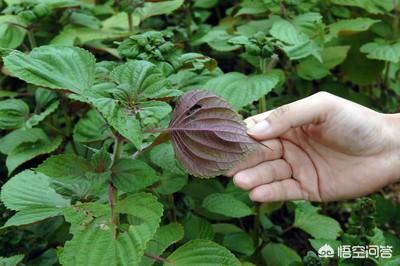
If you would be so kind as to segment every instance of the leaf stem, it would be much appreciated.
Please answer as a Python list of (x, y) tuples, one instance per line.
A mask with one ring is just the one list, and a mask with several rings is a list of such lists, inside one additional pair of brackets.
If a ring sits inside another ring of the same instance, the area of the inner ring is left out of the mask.
[(169, 222), (176, 222), (177, 220), (176, 214), (176, 210), (175, 205), (174, 198), (173, 194), (169, 194), (171, 195), (168, 195), (168, 202), (169, 200), (171, 210), (170, 211), (170, 219), (171, 221)]
[(113, 238), (116, 239), (117, 239), (118, 234), (119, 218), (115, 210), (115, 209), (117, 202), (118, 197), (117, 196), (117, 189), (113, 186), (114, 185), (110, 182), (108, 186), (108, 198), (110, 206), (111, 212), (111, 220), (113, 232)]
[(128, 26), (129, 32), (132, 32), (133, 28), (132, 13), (133, 12), (128, 12), (127, 14), (128, 22)]
[[(267, 110), (266, 101), (266, 97), (264, 94), (259, 100), (258, 112), (261, 113), (265, 112)], [(265, 74), (267, 72), (266, 65), (267, 59), (265, 58), (260, 57), (260, 64), (259, 69), (260, 73)]]
[(28, 39), (31, 49), (35, 49), (33, 48), (37, 47), (36, 39), (35, 38), (33, 33), (31, 29), (28, 29), (27, 32)]
[(389, 89), (389, 79), (390, 69), (391, 63), (390, 61), (386, 61), (385, 64), (384, 78), (383, 82), (387, 89), (388, 87)]
[(160, 262), (167, 263), (170, 262), (166, 259), (162, 257), (147, 253), (148, 252), (144, 252), (144, 256), (148, 257), (154, 260)]
[[(116, 239), (118, 235), (119, 220), (119, 216), (117, 212), (116, 214), (115, 208), (117, 204), (118, 200), (118, 190), (113, 186), (112, 181), (112, 180), (109, 181), (108, 190), (108, 198), (110, 206), (111, 212), (111, 220), (113, 227), (113, 235), (114, 239)], [(112, 160), (112, 165), (114, 165), (116, 161), (120, 158), (122, 150), (122, 144), (123, 142), (121, 137), (116, 132), (114, 146), (114, 150)]]
[(393, 0), (394, 12), (393, 24), (392, 26), (394, 40), (395, 38), (396, 40), (399, 32), (399, 15), (400, 17), (399, 11), (398, 0)]
[[(255, 213), (253, 227), (253, 241), (255, 249), (257, 250), (259, 246), (259, 242), (260, 226), (260, 205), (257, 204), (255, 207)], [(258, 261), (260, 261), (260, 258), (257, 258)]]

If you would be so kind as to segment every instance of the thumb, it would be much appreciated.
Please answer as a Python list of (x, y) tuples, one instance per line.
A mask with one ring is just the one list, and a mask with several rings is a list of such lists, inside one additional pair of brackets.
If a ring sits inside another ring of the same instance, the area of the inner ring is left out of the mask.
[(274, 110), (265, 118), (259, 121), (252, 127), (248, 130), (248, 134), (254, 138), (261, 140), (279, 137), (290, 129), (309, 124), (318, 124), (324, 122), (332, 106), (334, 96), (325, 92), (320, 92), (311, 96), (280, 107)]

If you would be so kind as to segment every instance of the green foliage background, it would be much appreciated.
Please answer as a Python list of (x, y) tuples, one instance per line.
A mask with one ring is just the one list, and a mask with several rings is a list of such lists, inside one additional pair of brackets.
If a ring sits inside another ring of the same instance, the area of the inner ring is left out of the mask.
[[(230, 265), (400, 265), (400, 220), (399, 187), (393, 186), (367, 198), (324, 205), (298, 202), (255, 204), (226, 177), (204, 180), (188, 176), (175, 159), (170, 142), (156, 145), (154, 141), (158, 134), (150, 129), (166, 128), (177, 96), (195, 88), (208, 89), (223, 97), (244, 117), (268, 110), (322, 90), (333, 93), (382, 112), (399, 112), (400, 80), (399, 4), (397, 0), (243, 0), (239, 1), (197, 0), (146, 1), (140, 0), (26, 0), (2, 0), (0, 4), (0, 43), (2, 58), (0, 81), (0, 184), (1, 188), (0, 219), (0, 265)], [(340, 245), (393, 245), (393, 256), (389, 259), (321, 259), (315, 254), (324, 243), (336, 247)]]

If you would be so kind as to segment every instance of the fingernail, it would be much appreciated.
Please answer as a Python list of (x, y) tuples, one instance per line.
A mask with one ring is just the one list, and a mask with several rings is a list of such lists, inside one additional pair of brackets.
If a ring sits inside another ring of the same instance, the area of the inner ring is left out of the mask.
[(262, 120), (247, 131), (249, 134), (254, 135), (264, 134), (269, 130), (270, 126), (269, 122), (265, 120)]

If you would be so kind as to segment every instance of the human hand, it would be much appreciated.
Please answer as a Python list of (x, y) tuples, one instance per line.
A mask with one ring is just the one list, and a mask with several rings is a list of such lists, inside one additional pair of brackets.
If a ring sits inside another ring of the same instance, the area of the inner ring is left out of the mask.
[(233, 176), (234, 183), (239, 187), (246, 190), (251, 190), (250, 195), (251, 200), (262, 202), (304, 199), (314, 201), (331, 201), (359, 197), (375, 191), (388, 184), (397, 181), (400, 175), (400, 138), (396, 136), (400, 129), (400, 115), (394, 115), (382, 114), (352, 102), (325, 92), (320, 92), (304, 99), (285, 105), (274, 110), (251, 117), (245, 120), (249, 135), (267, 145), (271, 150), (261, 146), (237, 166), (229, 172), (227, 176)]

